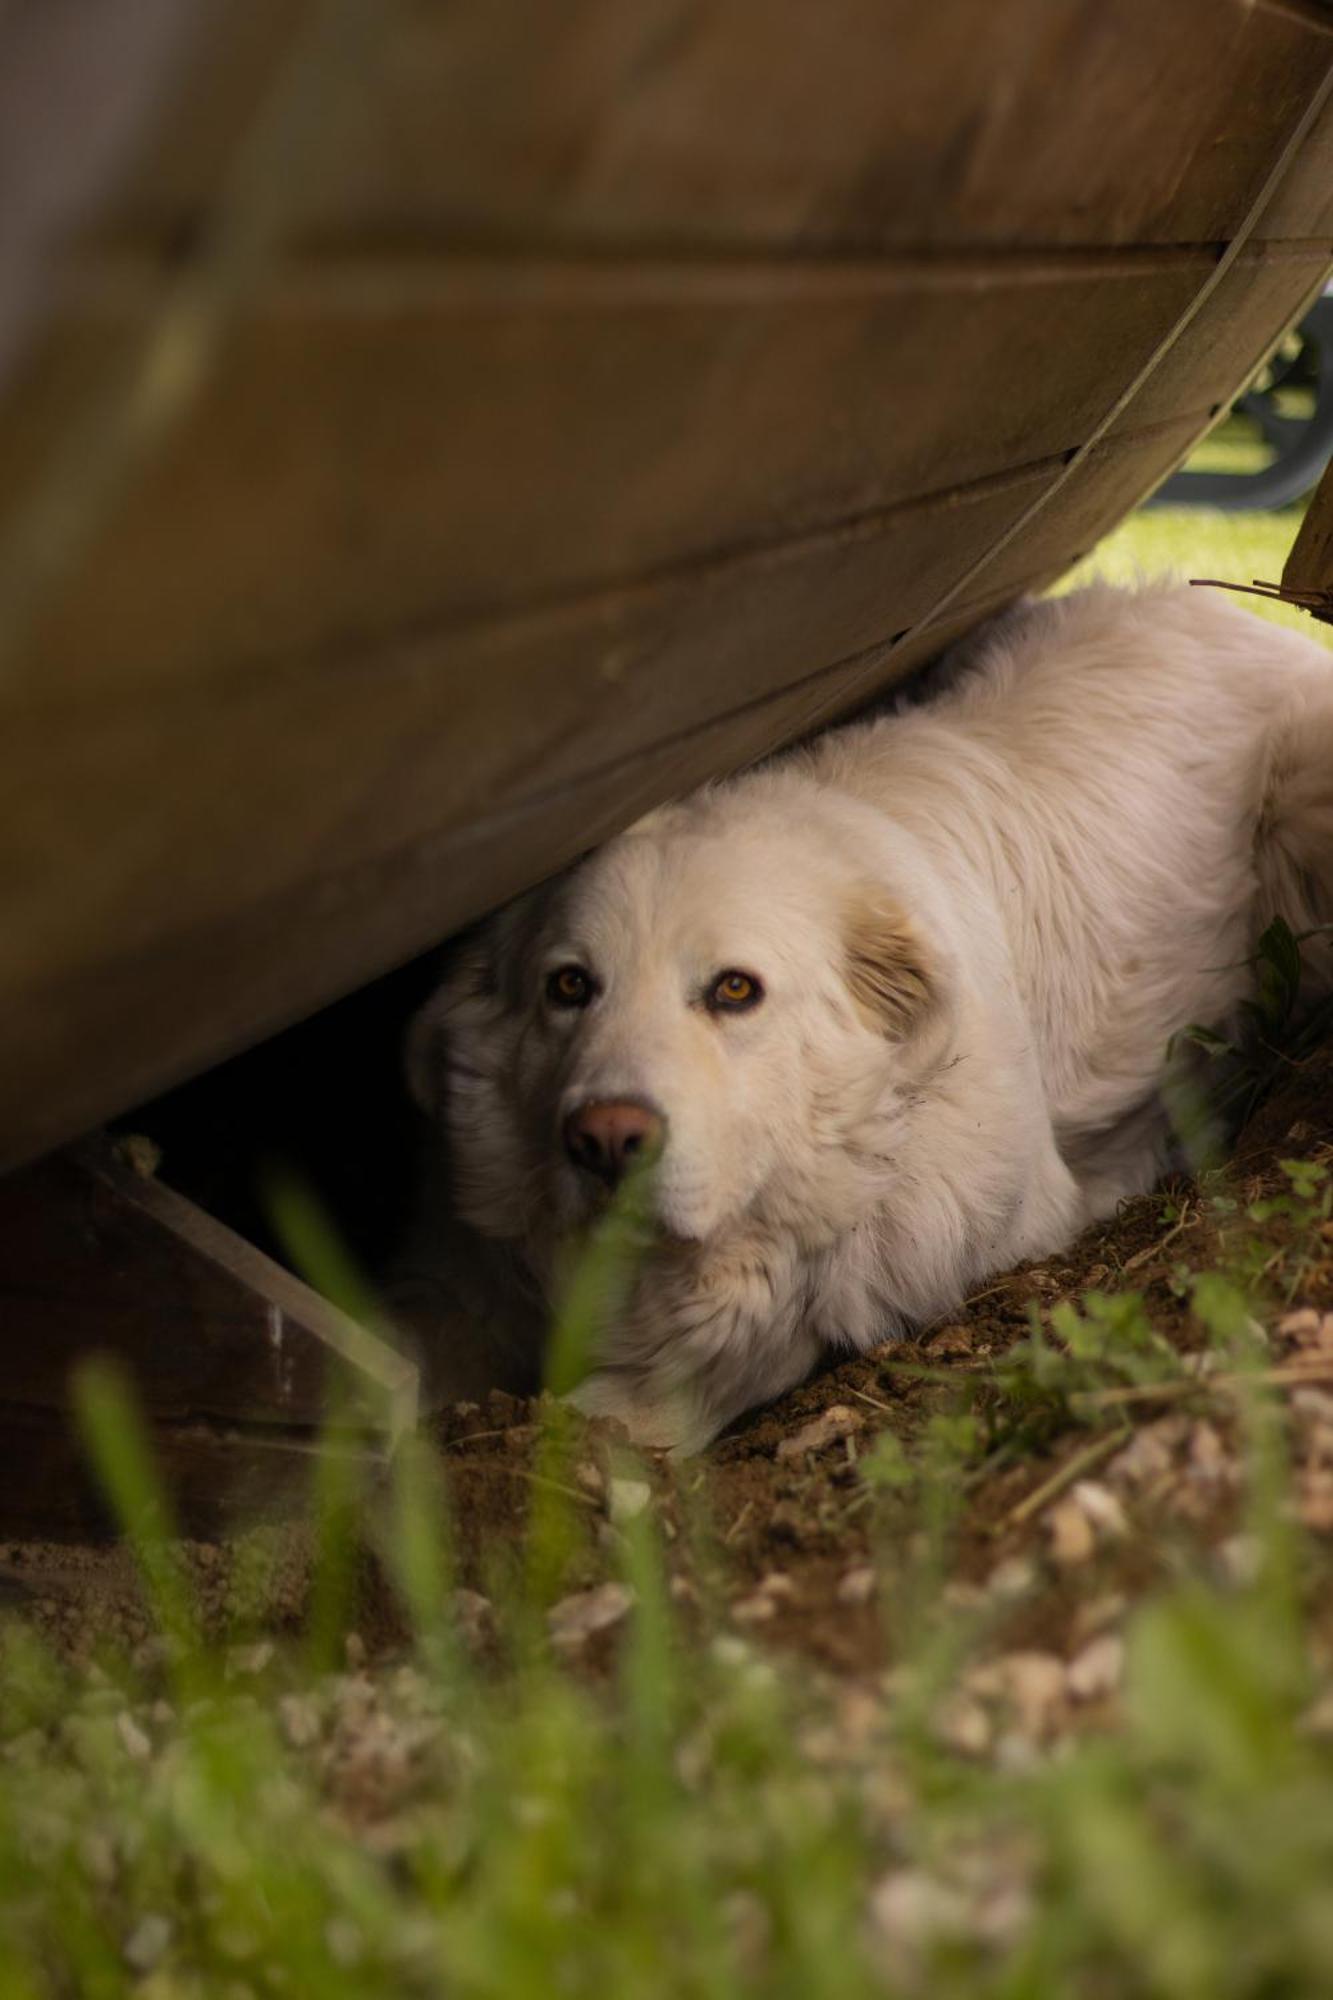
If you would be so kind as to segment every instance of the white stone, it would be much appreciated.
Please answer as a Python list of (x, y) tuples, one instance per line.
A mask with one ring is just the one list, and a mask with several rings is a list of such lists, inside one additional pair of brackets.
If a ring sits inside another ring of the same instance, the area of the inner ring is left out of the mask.
[(834, 1404), (790, 1437), (783, 1439), (777, 1446), (776, 1456), (778, 1460), (788, 1460), (821, 1450), (831, 1443), (850, 1436), (864, 1427), (864, 1420), (860, 1413), (849, 1406)]
[(1067, 1671), (1066, 1682), (1070, 1695), (1077, 1700), (1093, 1700), (1109, 1696), (1118, 1688), (1123, 1671), (1124, 1643), (1118, 1634), (1105, 1633), (1089, 1642), (1070, 1663)]
[(562, 1651), (576, 1651), (596, 1634), (612, 1628), (623, 1621), (633, 1606), (634, 1594), (626, 1585), (611, 1580), (591, 1589), (572, 1594), (554, 1605), (547, 1614), (548, 1627), (554, 1644)]

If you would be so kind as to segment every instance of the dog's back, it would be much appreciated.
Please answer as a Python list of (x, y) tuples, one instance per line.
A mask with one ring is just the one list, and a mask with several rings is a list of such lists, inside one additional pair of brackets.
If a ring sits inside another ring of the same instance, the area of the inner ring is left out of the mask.
[[(1134, 593), (1096, 586), (1061, 599), (1019, 606), (959, 649), (932, 703), (831, 734), (807, 754), (820, 780), (870, 799), (909, 828), (962, 893), (993, 895), (1005, 917), (1014, 965), (1040, 1045), (1053, 1122), (1067, 1153), (1081, 1152), (1155, 1096), (1166, 1036), (1193, 1021), (1226, 1023), (1250, 985), (1244, 966), (1264, 925), (1281, 913), (1299, 934), (1333, 913), (1333, 655), (1317, 643), (1195, 589), (1162, 585)], [(1327, 986), (1327, 948), (1310, 941), (1317, 984)]]

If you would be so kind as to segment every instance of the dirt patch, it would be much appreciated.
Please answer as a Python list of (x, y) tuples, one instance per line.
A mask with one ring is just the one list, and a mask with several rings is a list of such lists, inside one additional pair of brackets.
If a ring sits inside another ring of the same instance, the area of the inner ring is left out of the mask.
[[(1269, 1338), (1263, 1365), (1288, 1401), (1293, 1509), (1317, 1535), (1333, 1534), (1333, 1319), (1333, 1230), (1312, 1199), (1296, 1199), (1289, 1161), (1304, 1162), (1318, 1180), (1333, 1155), (1333, 1048), (1291, 1070), (1251, 1121), (1223, 1175), (1171, 1183), (1085, 1234), (1067, 1253), (995, 1279), (947, 1323), (908, 1343), (845, 1361), (733, 1428), (703, 1458), (679, 1466), (660, 1458), (627, 1473), (615, 1431), (595, 1424), (577, 1430), (555, 1484), (567, 1489), (573, 1542), (563, 1582), (568, 1598), (600, 1590), (616, 1573), (627, 1514), (649, 1507), (663, 1534), (673, 1593), (681, 1607), (718, 1603), (735, 1632), (802, 1653), (838, 1675), (861, 1675), (890, 1666), (901, 1619), (920, 1616), (919, 1504), (909, 1531), (881, 1462), (886, 1442), (918, 1447), (939, 1419), (962, 1418), (979, 1439), (954, 1465), (946, 1560), (935, 1586), (979, 1614), (1000, 1652), (1077, 1659), (1114, 1633), (1123, 1610), (1171, 1569), (1183, 1549), (1235, 1571), (1245, 1563), (1235, 1406), (1178, 1368), (1163, 1381), (1115, 1382), (1077, 1412), (1056, 1399), (1015, 1433), (1004, 1359), (1038, 1325), (1058, 1349), (1051, 1316), (1089, 1292), (1139, 1293), (1152, 1334), (1175, 1353), (1202, 1358), (1206, 1340), (1191, 1293), (1197, 1274), (1233, 1270)], [(491, 1602), (517, 1561), (534, 1496), (554, 1475), (540, 1457), (540, 1408), (499, 1395), (442, 1413), (433, 1428), (454, 1521), (462, 1625), (484, 1635)], [(18, 1608), (69, 1653), (88, 1654), (109, 1641), (128, 1652), (155, 1642), (126, 1551), (0, 1543), (0, 1603)], [(308, 1610), (313, 1565), (309, 1532), (292, 1526), (222, 1544), (185, 1544), (181, 1550), (207, 1624), (250, 1643), (256, 1632), (298, 1630)], [(391, 1652), (402, 1632), (383, 1570), (370, 1552), (362, 1556), (353, 1617), (360, 1645)], [(600, 1659), (617, 1622), (608, 1597), (572, 1617), (570, 1650)], [(883, 1601), (876, 1578), (903, 1572), (902, 1601)]]

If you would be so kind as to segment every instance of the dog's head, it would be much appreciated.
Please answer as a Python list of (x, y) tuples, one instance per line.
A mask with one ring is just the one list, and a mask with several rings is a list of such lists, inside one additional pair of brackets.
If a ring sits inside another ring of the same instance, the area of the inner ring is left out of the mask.
[(460, 1207), (484, 1233), (547, 1245), (586, 1225), (636, 1156), (653, 1154), (652, 1205), (663, 1236), (700, 1244), (749, 1219), (815, 1247), (855, 1223), (856, 1190), (893, 1144), (892, 1108), (946, 1051), (951, 1011), (950, 965), (913, 904), (910, 861), (887, 878), (860, 808), (822, 796), (809, 785), (775, 780), (727, 788), (651, 815), (559, 882), (512, 905), (463, 948), (452, 974), (413, 1025), (408, 1066), (417, 1099), (447, 1126)]

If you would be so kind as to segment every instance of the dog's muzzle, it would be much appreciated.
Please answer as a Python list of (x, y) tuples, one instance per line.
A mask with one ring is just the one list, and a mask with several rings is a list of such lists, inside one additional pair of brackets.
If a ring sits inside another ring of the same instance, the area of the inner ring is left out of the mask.
[(635, 1160), (657, 1157), (665, 1141), (666, 1122), (662, 1114), (649, 1104), (633, 1099), (588, 1102), (575, 1108), (565, 1119), (562, 1134), (566, 1152), (573, 1165), (595, 1176), (611, 1189), (617, 1187)]

